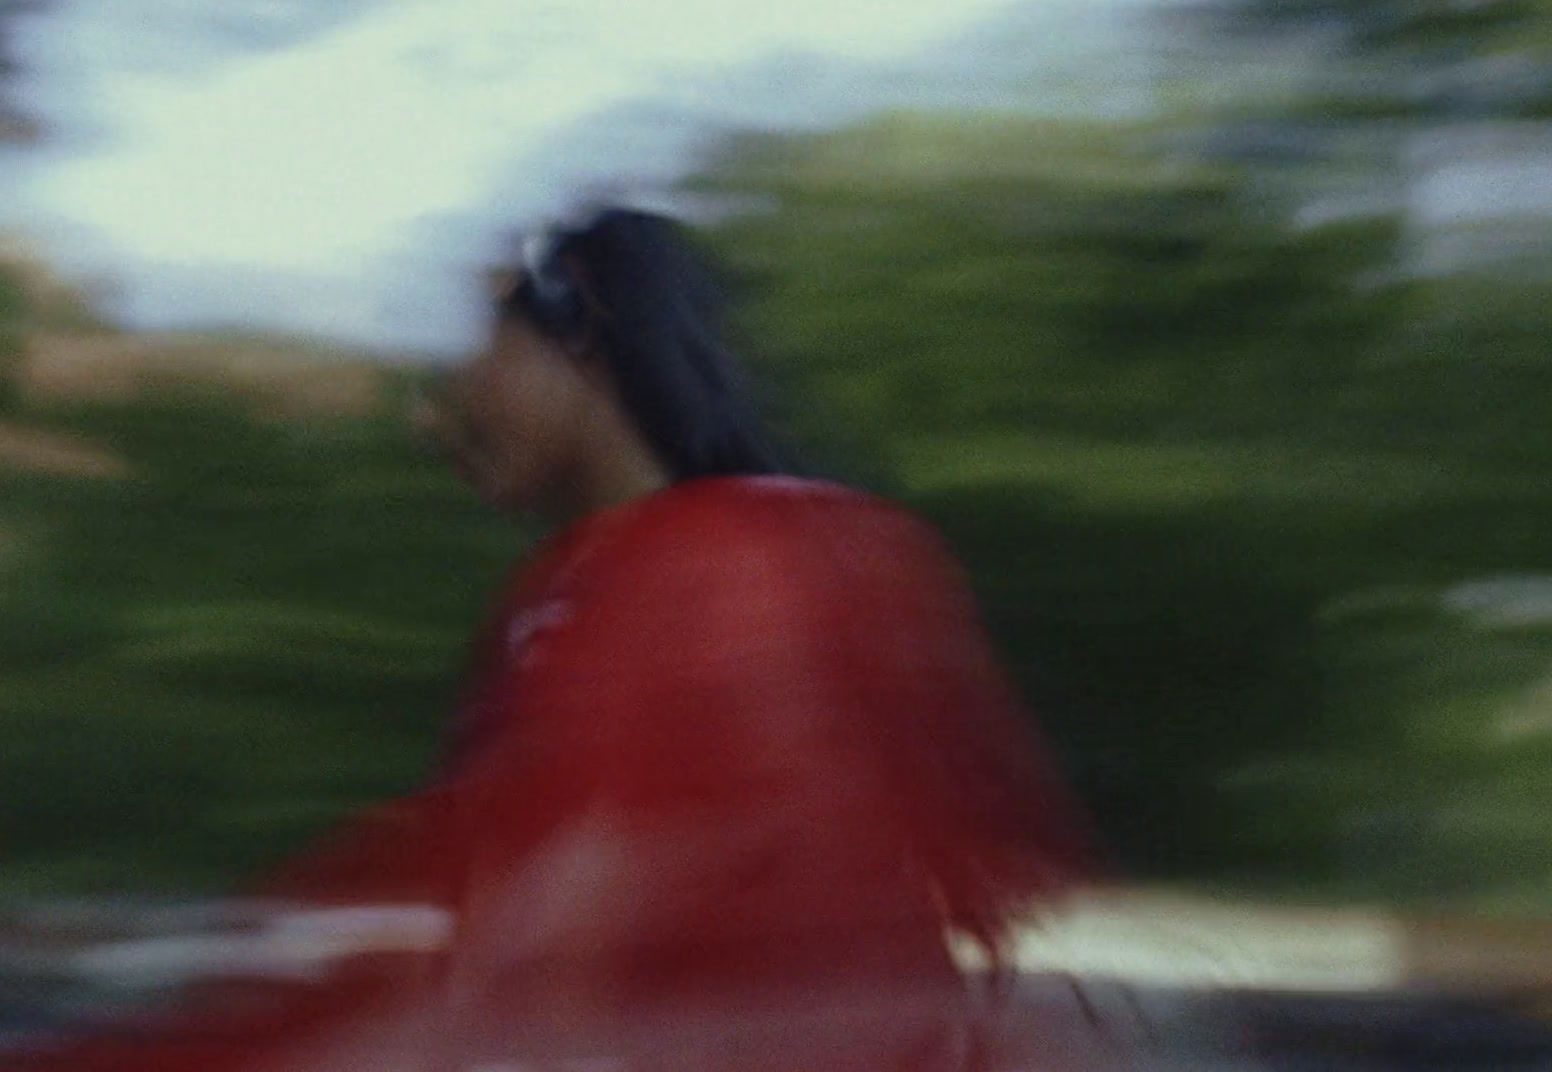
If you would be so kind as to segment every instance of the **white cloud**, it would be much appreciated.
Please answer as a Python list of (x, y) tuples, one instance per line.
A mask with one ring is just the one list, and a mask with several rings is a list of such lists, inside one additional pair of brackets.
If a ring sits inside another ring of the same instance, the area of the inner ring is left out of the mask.
[[(88, 65), (60, 107), (96, 112), (113, 131), (113, 139), (40, 170), (24, 199), (30, 213), (97, 236), (90, 248), (114, 251), (126, 273), (166, 276), (129, 307), (164, 324), (185, 312), (207, 317), (214, 280), (268, 271), (306, 278), (356, 279), (363, 290), (383, 286), (428, 234), (427, 222), (472, 211), (557, 209), (568, 185), (627, 169), (662, 178), (687, 165), (691, 125), (756, 121), (792, 126), (888, 100), (892, 91), (848, 75), (812, 85), (734, 76), (781, 56), (818, 55), (856, 71), (923, 49), (937, 38), (1007, 7), (1005, 0), (793, 0), (784, 3), (674, 0), (632, 5), (611, 0), (400, 0), (290, 46), (147, 70), (132, 39), (136, 14), (166, 47), (170, 25), (189, 24), (189, 0), (113, 0), (112, 7), (92, 6), (100, 22), (87, 51), (74, 56), (58, 39), (40, 45), (60, 79)], [(657, 142), (616, 124), (611, 135), (571, 136), (602, 115), (625, 121), (655, 100), (679, 117), (663, 124)], [(270, 32), (302, 9), (272, 0), (260, 13)], [(55, 34), (83, 30), (80, 10), (55, 25)], [(419, 251), (445, 271), (457, 250)], [(240, 292), (220, 304), (223, 318), (244, 304)], [(284, 318), (282, 309), (251, 308), (256, 320)], [(208, 282), (197, 290), (172, 283), (198, 274)], [(569, 145), (573, 155), (563, 160), (544, 156)]]

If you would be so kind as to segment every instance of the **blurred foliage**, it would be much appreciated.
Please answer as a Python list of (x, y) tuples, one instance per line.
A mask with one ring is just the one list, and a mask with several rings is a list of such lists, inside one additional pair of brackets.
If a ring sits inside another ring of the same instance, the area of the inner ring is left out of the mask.
[[(1462, 56), (1525, 43), (1525, 35), (1538, 29), (1545, 30), (1550, 9), (1544, 0), (1275, 0), (1202, 0), (1191, 7), (1193, 15), (1205, 18), (1208, 30), (1261, 40), (1309, 33), (1348, 53), (1385, 53), (1390, 59), (1412, 60), (1420, 54)], [(1547, 44), (1544, 37), (1533, 43)]]
[(0, 0), (0, 144), (8, 142), (29, 142), (37, 139), (41, 135), (35, 119), (24, 112), (12, 99), (14, 80), (22, 70), (13, 42), (14, 28), (17, 20), (42, 8), (46, 0)]
[[(1199, 57), (1233, 46), (1239, 67), (1187, 66), (1177, 77), (1218, 86), (1180, 99), (1204, 102), (1145, 125), (902, 113), (825, 135), (738, 137), (692, 186), (771, 204), (707, 233), (747, 299), (738, 330), (777, 388), (781, 419), (820, 466), (906, 499), (944, 528), (970, 569), (997, 638), (1121, 860), (1140, 877), (1308, 899), (1353, 898), (1542, 911), (1552, 905), (1552, 845), (1543, 804), (1552, 788), (1552, 514), (1548, 265), (1536, 251), (1415, 268), (1435, 237), (1406, 212), (1410, 138), (1474, 117), (1521, 122), (1543, 113), (1545, 4), (1250, 3), (1173, 10), (1199, 31)], [(384, 371), (390, 405), (376, 418), (269, 419), (207, 388), (86, 404), (5, 396), (0, 420), (86, 440), (123, 455), (129, 480), (1, 471), (0, 704), (0, 835), (11, 890), (220, 883), (361, 802), (404, 789), (421, 775), (482, 598), (528, 536), (482, 514), (448, 477), (415, 456), (392, 410), (415, 376)], [(14, 340), (37, 303), (0, 286), (0, 313)], [(1281, 64), (1290, 71), (1245, 97), (1221, 88)]]
[[(210, 386), (86, 403), (26, 404), (14, 395), (0, 416), (0, 452), (42, 434), (109, 448), (128, 465), (128, 477), (103, 477), (0, 464), (0, 632), (0, 728), (1, 891), (17, 892), (216, 888), (294, 849), (302, 839), (361, 805), (408, 789), (420, 780), (459, 671), (464, 640), (526, 535), (480, 509), (435, 461), (417, 456), (393, 403), (377, 417), (273, 419)], [(410, 386), (407, 374), (388, 376), (385, 389), (395, 404)]]
[(14, 361), (20, 349), (22, 336), (27, 324), (28, 306), (26, 291), (19, 272), (13, 267), (0, 264), (0, 361)]
[(774, 195), (779, 208), (724, 229), (718, 245), (759, 299), (746, 325), (803, 409), (790, 423), (801, 438), (823, 442), (838, 429), (895, 475), (891, 486), (948, 531), (974, 572), (994, 628), (1123, 861), (1143, 875), (1288, 894), (1539, 906), (1552, 894), (1552, 855), (1537, 802), (1552, 788), (1552, 719), (1508, 744), (1501, 723), (1552, 664), (1552, 633), (1539, 624), (1492, 633), (1444, 609), (1442, 589), (1484, 575), (1546, 571), (1552, 500), (1544, 475), (1552, 454), (1546, 411), (1546, 287), (1535, 280), (1466, 273), (1419, 280), (1394, 271), (1406, 248), (1405, 220), (1395, 212), (1360, 213), (1299, 227), (1297, 184), (1269, 197), (1262, 165), (1202, 149), (1200, 118), (1129, 129), (1007, 119), (896, 116), (854, 131), (737, 146), (712, 185), (733, 193)]

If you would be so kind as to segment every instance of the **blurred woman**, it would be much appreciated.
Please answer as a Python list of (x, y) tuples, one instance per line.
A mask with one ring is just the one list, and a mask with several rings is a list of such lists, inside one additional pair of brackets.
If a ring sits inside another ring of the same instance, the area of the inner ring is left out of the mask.
[(959, 569), (932, 528), (902, 509), (841, 485), (793, 476), (759, 423), (723, 334), (721, 293), (688, 236), (665, 217), (614, 209), (533, 242), (501, 293), (488, 348), (453, 377), (425, 422), (469, 484), (493, 506), (548, 518), (556, 528), (500, 595), (479, 640), (443, 776), (423, 794), (392, 807), (270, 884), (268, 892), (347, 921), (368, 906), (429, 907), (446, 925), (409, 957), (374, 949), (336, 958), (308, 1001), (277, 1000), (250, 1020), (268, 1026), (194, 1045), (179, 1065), (163, 1048), (144, 1067), (373, 1068), (859, 1069), (1063, 1068), (1034, 1025), (989, 1027), (981, 989), (950, 957), (950, 936), (977, 944), (993, 969), (1006, 964), (1012, 924), (1032, 903), (1068, 890), (1091, 873), (1085, 829), (995, 659)]

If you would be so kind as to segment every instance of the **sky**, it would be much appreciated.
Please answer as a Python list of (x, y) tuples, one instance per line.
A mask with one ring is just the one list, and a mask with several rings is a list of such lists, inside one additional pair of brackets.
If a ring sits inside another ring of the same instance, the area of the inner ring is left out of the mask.
[(788, 0), (780, 4), (690, 0), (629, 4), (600, 0), (330, 0), (64, 0), (23, 24), (18, 51), (30, 73), (21, 93), (50, 134), (47, 143), (0, 160), (0, 178), (16, 192), (0, 210), (0, 228), (23, 234), (67, 275), (106, 281), (110, 313), (130, 326), (151, 329), (222, 326), (320, 336), (379, 348), (457, 354), (475, 345), (484, 330), (478, 268), (497, 254), (511, 229), (561, 214), (589, 194), (694, 214), (671, 190), (718, 133), (734, 129), (803, 130), (844, 123), (885, 107), (1018, 107), (1036, 111), (1135, 114), (1153, 106), (1134, 0)]

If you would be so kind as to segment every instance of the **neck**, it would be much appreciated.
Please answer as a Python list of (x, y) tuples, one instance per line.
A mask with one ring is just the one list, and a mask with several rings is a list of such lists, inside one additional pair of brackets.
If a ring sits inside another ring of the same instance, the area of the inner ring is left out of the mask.
[(578, 503), (581, 513), (591, 513), (622, 505), (637, 498), (652, 494), (669, 486), (672, 481), (666, 469), (652, 456), (611, 459), (611, 463), (594, 471), (579, 490), (584, 492), (579, 497)]
[(668, 468), (640, 438), (629, 429), (618, 427), (589, 441), (590, 449), (578, 459), (570, 480), (557, 498), (556, 519), (565, 524), (604, 510), (610, 509), (667, 488), (673, 481)]

